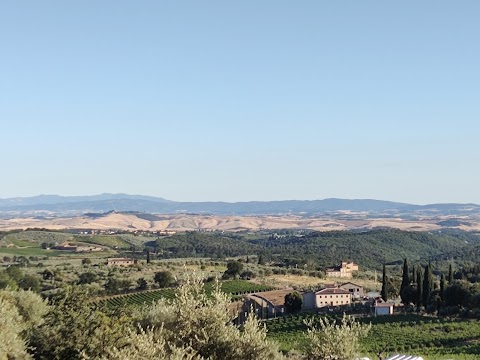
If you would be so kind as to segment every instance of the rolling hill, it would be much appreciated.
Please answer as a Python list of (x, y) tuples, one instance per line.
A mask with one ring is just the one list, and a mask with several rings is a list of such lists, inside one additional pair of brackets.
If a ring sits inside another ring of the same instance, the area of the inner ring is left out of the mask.
[(156, 197), (138, 195), (118, 194), (106, 194), (91, 196), (73, 196), (43, 195), (31, 197), (0, 199), (0, 215), (4, 217), (9, 216), (19, 216), (45, 213), (61, 215), (75, 215), (93, 212), (104, 212), (113, 211), (120, 212), (131, 211), (162, 214), (193, 213), (198, 214), (229, 215), (257, 215), (280, 214), (314, 215), (347, 212), (353, 212), (380, 215), (387, 217), (401, 216), (406, 217), (424, 215), (465, 215), (480, 214), (480, 205), (472, 204), (441, 204), (419, 205), (368, 199), (338, 199), (308, 200), (261, 201), (239, 202), (232, 203), (226, 202), (178, 202)]

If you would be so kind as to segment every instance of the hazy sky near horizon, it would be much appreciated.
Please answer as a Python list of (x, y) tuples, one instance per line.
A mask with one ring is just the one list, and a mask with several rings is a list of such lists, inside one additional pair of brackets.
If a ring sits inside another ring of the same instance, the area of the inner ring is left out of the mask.
[(0, 3), (0, 149), (1, 155), (0, 198), (43, 194), (86, 195), (109, 192), (153, 195), (181, 201), (225, 201), (342, 198), (371, 198), (424, 204), (435, 202), (480, 202), (480, 1), (474, 0), (457, 2), (444, 0), (388, 2), (384, 1), (137, 1), (15, 1)]

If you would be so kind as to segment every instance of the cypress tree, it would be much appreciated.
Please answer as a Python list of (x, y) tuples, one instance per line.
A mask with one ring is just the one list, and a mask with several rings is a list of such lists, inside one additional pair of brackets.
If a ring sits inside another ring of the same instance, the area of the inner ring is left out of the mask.
[(402, 277), (402, 281), (400, 289), (400, 294), (402, 298), (402, 301), (405, 305), (408, 301), (404, 296), (404, 289), (408, 287), (410, 285), (409, 270), (407, 260), (405, 257), (404, 261)]
[(151, 251), (147, 250), (147, 261), (146, 259), (148, 265), (150, 262), (150, 252)]
[(453, 278), (453, 270), (451, 262), (449, 266), (448, 281), (449, 285), (452, 285), (454, 279)]
[(429, 280), (429, 288), (430, 292), (434, 291), (435, 289), (435, 281), (433, 273), (433, 267), (429, 262), (429, 270), (428, 274)]
[(422, 271), (421, 266), (418, 266), (417, 269), (416, 277), (417, 293), (416, 303), (417, 307), (417, 311), (419, 310), (422, 303), (422, 289), (423, 285), (422, 280)]
[(402, 281), (400, 289), (400, 292), (406, 287), (410, 285), (409, 270), (407, 260), (405, 257), (404, 261), (402, 277)]
[(428, 300), (431, 290), (431, 279), (432, 281), (430, 274), (431, 274), (429, 265), (428, 264), (425, 268), (424, 273), (423, 285), (422, 294), (422, 303), (424, 307), (426, 307), (428, 302)]
[(444, 294), (446, 286), (446, 281), (444, 276), (442, 272), (440, 283), (440, 297), (442, 301), (443, 303), (444, 301)]
[(383, 269), (382, 282), (382, 286), (381, 295), (382, 299), (386, 302), (388, 298), (388, 285), (386, 273), (386, 267), (384, 263), (383, 265)]

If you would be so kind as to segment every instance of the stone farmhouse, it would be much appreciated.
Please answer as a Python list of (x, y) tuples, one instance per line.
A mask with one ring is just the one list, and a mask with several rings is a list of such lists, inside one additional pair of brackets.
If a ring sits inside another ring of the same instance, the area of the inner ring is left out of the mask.
[(101, 247), (92, 246), (84, 245), (73, 245), (67, 242), (65, 242), (55, 247), (53, 249), (65, 251), (80, 252), (96, 252), (105, 250)]
[(303, 308), (306, 310), (319, 309), (327, 307), (332, 307), (343, 306), (348, 305), (352, 303), (352, 293), (348, 290), (340, 288), (325, 288), (316, 292), (307, 292), (303, 294)]
[(109, 266), (130, 266), (138, 263), (136, 259), (122, 258), (108, 258), (107, 261), (106, 265)]
[(354, 271), (358, 271), (359, 269), (358, 265), (352, 262), (347, 262), (343, 261), (340, 265), (330, 268), (326, 268), (326, 276), (330, 277), (345, 278), (352, 278), (352, 277)]
[(339, 287), (346, 290), (350, 291), (351, 294), (353, 299), (361, 299), (365, 296), (364, 295), (363, 287), (357, 284), (351, 282), (348, 282), (341, 284)]

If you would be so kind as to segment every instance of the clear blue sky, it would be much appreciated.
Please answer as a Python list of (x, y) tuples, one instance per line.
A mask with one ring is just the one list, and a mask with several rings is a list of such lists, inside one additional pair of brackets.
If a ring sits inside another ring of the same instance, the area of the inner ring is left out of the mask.
[(153, 195), (184, 201), (222, 200), (226, 201), (341, 198), (372, 198), (417, 203), (446, 202), (480, 202), (480, 0), (391, 1), (185, 1), (51, 1), (3, 1), (0, 6), (0, 149), (1, 157), (0, 198), (41, 194), (84, 195), (111, 192)]

